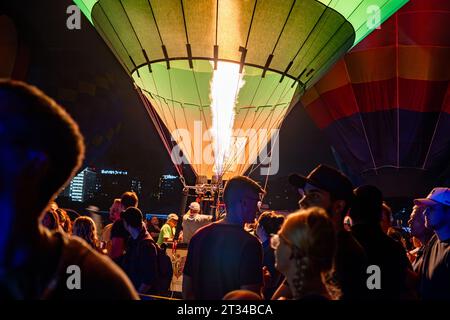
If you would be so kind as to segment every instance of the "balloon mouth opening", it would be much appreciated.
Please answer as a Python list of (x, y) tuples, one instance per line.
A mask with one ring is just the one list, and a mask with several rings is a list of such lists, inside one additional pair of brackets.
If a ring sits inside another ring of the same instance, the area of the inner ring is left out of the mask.
[[(169, 132), (163, 140), (172, 140), (165, 143), (175, 165), (189, 164), (196, 174), (225, 179), (245, 173), (250, 167), (262, 168), (268, 166), (272, 145), (268, 145), (277, 132), (285, 116), (295, 102), (292, 97), (299, 97), (297, 82), (279, 73), (268, 71), (262, 78), (263, 68), (246, 66), (241, 70), (239, 63), (226, 61), (202, 60), (192, 60), (193, 69), (189, 69), (189, 60), (171, 60), (171, 68), (167, 69), (165, 61), (151, 64), (151, 71), (147, 66), (139, 68), (139, 76), (136, 71), (132, 76), (135, 84), (153, 121), (161, 131)], [(178, 147), (177, 152), (172, 151)]]

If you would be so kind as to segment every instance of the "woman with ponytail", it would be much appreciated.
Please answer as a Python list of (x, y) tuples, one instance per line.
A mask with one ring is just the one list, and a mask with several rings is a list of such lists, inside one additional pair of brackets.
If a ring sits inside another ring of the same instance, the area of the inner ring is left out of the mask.
[(326, 275), (332, 270), (333, 258), (335, 251), (335, 233), (332, 222), (323, 209), (317, 207), (313, 207), (306, 210), (301, 210), (288, 216), (281, 229), (278, 234), (271, 236), (271, 246), (275, 251), (276, 267), (286, 278), (287, 283), (292, 293), (293, 299), (334, 299), (338, 298), (338, 294), (335, 288), (331, 288), (326, 281)]

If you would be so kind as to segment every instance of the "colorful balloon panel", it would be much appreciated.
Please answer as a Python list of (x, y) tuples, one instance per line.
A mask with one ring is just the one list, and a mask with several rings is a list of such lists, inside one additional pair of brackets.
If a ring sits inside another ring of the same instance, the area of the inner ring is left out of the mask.
[(406, 5), (374, 32), (356, 46), (347, 54), (318, 82), (303, 95), (302, 102), (306, 109), (319, 128), (324, 130), (340, 155), (349, 166), (359, 173), (386, 167), (405, 168), (414, 168), (425, 170), (441, 166), (448, 162), (448, 155), (450, 116), (449, 84), (450, 74), (450, 2), (415, 0)]

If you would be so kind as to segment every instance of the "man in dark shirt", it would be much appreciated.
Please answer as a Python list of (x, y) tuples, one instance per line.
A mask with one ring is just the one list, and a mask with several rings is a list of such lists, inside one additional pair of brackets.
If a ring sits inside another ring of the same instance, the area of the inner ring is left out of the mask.
[(353, 224), (351, 228), (353, 235), (364, 248), (368, 259), (368, 265), (377, 265), (380, 269), (380, 287), (367, 291), (369, 299), (397, 299), (408, 296), (407, 283), (408, 270), (412, 271), (406, 252), (402, 245), (384, 233), (381, 227), (383, 197), (381, 192), (377, 187), (366, 185), (355, 189), (354, 193), (355, 195), (350, 214)]
[(429, 300), (450, 300), (450, 188), (434, 188), (428, 196), (424, 199), (417, 199), (413, 202), (419, 206), (426, 206), (424, 213), (426, 227), (434, 229), (435, 233), (426, 246), (423, 253), (422, 262), (418, 269), (420, 278), (420, 283), (419, 292), (422, 299)]
[(36, 88), (17, 81), (0, 81), (0, 302), (9, 299), (138, 299), (137, 295), (126, 275), (106, 257), (102, 257), (82, 243), (57, 232), (51, 233), (38, 225), (39, 218), (60, 191), (80, 168), (84, 154), (84, 145), (83, 138), (76, 124), (63, 108)]
[[(361, 299), (365, 298), (366, 289), (366, 274), (367, 258), (362, 247), (350, 232), (344, 230), (344, 218), (351, 205), (353, 198), (353, 188), (352, 184), (348, 178), (340, 172), (333, 168), (322, 164), (318, 166), (306, 177), (296, 174), (289, 176), (289, 182), (296, 187), (301, 198), (299, 202), (300, 209), (305, 209), (315, 206), (325, 209), (332, 220), (336, 233), (336, 252), (334, 260), (334, 271), (329, 276), (328, 281), (340, 290), (341, 299)], [(274, 300), (279, 296), (289, 296), (287, 288), (282, 286), (274, 295)], [(335, 298), (339, 293), (334, 294)]]
[[(113, 224), (111, 230), (111, 249), (109, 255), (116, 263), (120, 264), (129, 238), (129, 234), (125, 228), (122, 219), (117, 219)], [(130, 207), (138, 207), (138, 198), (135, 192), (125, 192), (121, 197), (120, 203), (123, 211)]]
[(412, 266), (414, 271), (417, 272), (419, 267), (423, 261), (423, 252), (427, 244), (431, 238), (434, 234), (434, 231), (430, 228), (425, 227), (425, 218), (423, 215), (423, 211), (427, 207), (423, 206), (414, 205), (412, 212), (408, 221), (409, 226), (411, 231), (411, 236), (419, 240), (421, 245), (419, 248), (414, 249), (414, 260), (412, 260)]
[(183, 298), (188, 299), (219, 300), (223, 298), (228, 292), (240, 289), (253, 291), (259, 294), (262, 286), (262, 247), (258, 239), (243, 229), (245, 223), (254, 222), (257, 210), (257, 204), (260, 199), (259, 195), (264, 193), (263, 189), (254, 181), (246, 177), (239, 176), (231, 179), (226, 184), (223, 196), (227, 212), (226, 217), (222, 220), (199, 229), (192, 238), (189, 244), (188, 253), (183, 274)]
[(122, 213), (121, 218), (123, 221), (124, 227), (130, 235), (131, 238), (128, 242), (126, 252), (122, 260), (122, 267), (132, 282), (139, 293), (146, 294), (155, 293), (157, 292), (156, 283), (158, 275), (157, 262), (157, 249), (155, 243), (143, 224), (143, 216), (140, 210), (134, 207), (130, 207)]

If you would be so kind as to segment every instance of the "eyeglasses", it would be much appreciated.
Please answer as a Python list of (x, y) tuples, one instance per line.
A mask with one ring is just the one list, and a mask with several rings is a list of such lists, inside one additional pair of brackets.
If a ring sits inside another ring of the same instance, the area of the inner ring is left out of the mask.
[(271, 234), (270, 243), (271, 248), (275, 250), (278, 248), (281, 242), (281, 239), (285, 242), (290, 246), (292, 246), (292, 244), (284, 235), (280, 234)]

